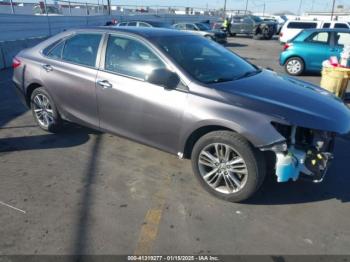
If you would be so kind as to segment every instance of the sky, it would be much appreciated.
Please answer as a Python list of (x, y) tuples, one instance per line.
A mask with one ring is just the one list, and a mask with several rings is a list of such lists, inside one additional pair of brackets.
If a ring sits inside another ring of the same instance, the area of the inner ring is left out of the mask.
[[(301, 12), (308, 11), (331, 11), (332, 5), (333, 0), (248, 0), (248, 10), (255, 12), (263, 12), (264, 1), (266, 5), (266, 13), (271, 13), (288, 10), (294, 13), (298, 13), (300, 4), (301, 1)], [(207, 6), (210, 8), (222, 8), (224, 4), (224, 0), (156, 0), (112, 0), (112, 5), (132, 5), (147, 6), (151, 5), (168, 6), (180, 6), (199, 7), (206, 8)], [(245, 9), (246, 0), (227, 0), (227, 9)], [(349, 0), (336, 0), (336, 5), (341, 5), (350, 6)]]

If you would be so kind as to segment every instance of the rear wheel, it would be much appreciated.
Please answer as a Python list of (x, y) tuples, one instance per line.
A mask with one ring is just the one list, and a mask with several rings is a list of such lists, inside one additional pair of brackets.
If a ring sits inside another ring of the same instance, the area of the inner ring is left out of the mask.
[(294, 76), (298, 76), (302, 74), (304, 71), (304, 64), (303, 60), (297, 57), (292, 57), (287, 60), (285, 64), (285, 71), (289, 74)]
[(33, 116), (39, 127), (46, 131), (53, 132), (57, 132), (62, 125), (62, 121), (60, 117), (56, 107), (53, 100), (44, 88), (40, 87), (40, 88), (35, 89), (31, 95), (30, 103)]
[(193, 149), (191, 158), (194, 172), (199, 181), (206, 190), (217, 197), (222, 199), (234, 202), (240, 202), (250, 197), (258, 190), (265, 178), (265, 162), (262, 153), (256, 149), (246, 140), (238, 134), (228, 131), (216, 131), (205, 135), (198, 140)]

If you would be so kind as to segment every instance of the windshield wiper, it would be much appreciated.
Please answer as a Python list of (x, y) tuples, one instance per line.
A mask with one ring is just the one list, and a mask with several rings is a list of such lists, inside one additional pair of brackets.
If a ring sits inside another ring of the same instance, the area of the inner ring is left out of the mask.
[(206, 82), (208, 84), (218, 83), (223, 82), (227, 82), (237, 80), (248, 77), (255, 75), (261, 72), (262, 70), (260, 69), (256, 69), (258, 70), (250, 71), (249, 71), (237, 77), (225, 77), (217, 78), (213, 80)]
[(238, 80), (240, 79), (249, 77), (257, 74), (261, 72), (263, 70), (259, 69), (256, 69), (258, 70), (250, 71), (249, 71), (235, 78), (234, 79), (234, 80)]
[(208, 84), (212, 83), (216, 83), (225, 82), (232, 81), (235, 79), (231, 77), (232, 78), (218, 78), (211, 81), (205, 82)]

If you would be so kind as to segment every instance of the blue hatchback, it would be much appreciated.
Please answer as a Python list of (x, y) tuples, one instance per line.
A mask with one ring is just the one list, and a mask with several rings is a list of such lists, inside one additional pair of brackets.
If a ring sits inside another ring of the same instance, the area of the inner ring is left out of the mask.
[(350, 45), (350, 29), (308, 29), (301, 32), (295, 37), (287, 43), (285, 44), (284, 49), (280, 56), (280, 65), (285, 67), (286, 72), (291, 75), (300, 75), (304, 72), (320, 72), (322, 68), (322, 62), (328, 59), (332, 56), (337, 56), (339, 60), (342, 51), (345, 45)]

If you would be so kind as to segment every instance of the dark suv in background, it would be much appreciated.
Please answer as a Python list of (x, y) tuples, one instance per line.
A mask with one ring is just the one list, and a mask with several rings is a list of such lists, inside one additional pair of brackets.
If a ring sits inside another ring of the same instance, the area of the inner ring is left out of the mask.
[(250, 15), (237, 15), (232, 17), (231, 21), (231, 25), (229, 31), (229, 35), (234, 36), (240, 34), (252, 35), (254, 39), (260, 40), (264, 39), (269, 41), (277, 32), (277, 23), (270, 21), (265, 21), (258, 16)]

